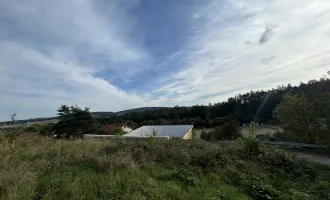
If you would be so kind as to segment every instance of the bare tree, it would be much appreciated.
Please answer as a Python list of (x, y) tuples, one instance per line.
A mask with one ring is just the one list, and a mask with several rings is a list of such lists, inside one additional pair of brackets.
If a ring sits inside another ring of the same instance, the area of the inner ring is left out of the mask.
[(13, 125), (14, 125), (17, 119), (17, 115), (15, 111), (14, 113), (10, 114), (10, 121), (12, 124)]

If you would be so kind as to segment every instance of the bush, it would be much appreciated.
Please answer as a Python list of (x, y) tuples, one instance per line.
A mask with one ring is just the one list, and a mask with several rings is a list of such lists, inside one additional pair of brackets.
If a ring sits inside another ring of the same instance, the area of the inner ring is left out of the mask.
[(45, 136), (52, 136), (53, 134), (53, 127), (56, 125), (54, 124), (47, 124), (43, 126), (42, 127), (40, 130), (39, 134)]
[(185, 185), (190, 185), (195, 186), (198, 184), (199, 180), (198, 178), (193, 172), (185, 170), (180, 170), (167, 175), (161, 176), (158, 178), (159, 180), (168, 181), (177, 181), (182, 183)]
[(279, 197), (281, 193), (274, 188), (272, 186), (265, 183), (259, 179), (255, 179), (257, 180), (252, 180), (248, 182), (248, 184), (244, 187), (246, 187), (245, 189), (253, 199), (258, 200), (269, 200), (274, 199)]
[(261, 145), (260, 141), (254, 138), (244, 138), (243, 140), (242, 138), (243, 145), (242, 159), (252, 159), (258, 156), (262, 153), (261, 146)]
[(219, 127), (218, 127), (213, 131), (209, 133), (203, 132), (202, 130), (201, 137), (202, 139), (207, 140), (234, 140), (241, 136), (240, 130), (235, 120), (232, 120), (228, 121), (223, 125)]
[(211, 139), (210, 135), (211, 137), (210, 133), (208, 133), (204, 131), (202, 131), (200, 137), (200, 138), (204, 140), (208, 141)]
[(30, 132), (39, 133), (42, 128), (42, 125), (36, 124), (32, 124), (34, 125), (30, 125), (27, 127), (25, 129), (26, 132)]

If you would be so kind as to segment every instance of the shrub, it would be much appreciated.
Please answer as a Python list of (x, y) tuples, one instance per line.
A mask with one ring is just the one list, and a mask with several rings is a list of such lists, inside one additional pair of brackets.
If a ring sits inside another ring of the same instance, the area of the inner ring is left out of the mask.
[(241, 136), (240, 130), (235, 120), (230, 120), (223, 125), (217, 128), (212, 132), (211, 132), (207, 135), (205, 135), (205, 132), (203, 137), (207, 139), (208, 140), (234, 140)]
[(253, 158), (259, 156), (262, 152), (260, 147), (261, 143), (257, 139), (253, 138), (246, 138), (244, 139), (243, 140), (243, 147), (244, 155), (243, 159), (246, 158), (251, 159), (249, 158)]
[(26, 132), (30, 132), (39, 133), (42, 128), (42, 126), (38, 124), (32, 124), (34, 125), (30, 125), (27, 127), (25, 129)]
[(204, 140), (208, 141), (211, 139), (210, 135), (211, 137), (210, 133), (208, 133), (204, 131), (202, 131), (201, 134), (200, 138)]
[(47, 125), (43, 125), (40, 130), (39, 133), (40, 135), (47, 136), (52, 136), (53, 134), (53, 127), (56, 125), (52, 124), (45, 124)]
[(204, 152), (197, 154), (191, 157), (193, 158), (190, 163), (203, 169), (205, 169), (210, 170), (214, 168), (222, 165), (224, 160), (220, 149), (216, 150), (212, 150), (214, 149)]
[(245, 189), (253, 199), (258, 200), (269, 200), (277, 198), (280, 196), (280, 192), (278, 191), (270, 185), (269, 185), (265, 183), (259, 179), (255, 179), (248, 182), (248, 184), (244, 187), (246, 187)]
[(187, 170), (179, 170), (181, 171), (176, 171), (172, 173), (167, 175), (161, 176), (158, 178), (159, 180), (174, 181), (172, 180), (177, 181), (183, 183), (184, 185), (188, 185), (195, 186), (198, 184), (199, 180), (197, 176), (192, 172)]

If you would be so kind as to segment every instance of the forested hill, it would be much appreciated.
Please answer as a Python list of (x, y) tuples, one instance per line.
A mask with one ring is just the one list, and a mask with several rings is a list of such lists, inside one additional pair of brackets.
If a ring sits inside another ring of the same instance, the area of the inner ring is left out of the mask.
[[(95, 117), (108, 117), (116, 115), (123, 115), (134, 112), (134, 113), (138, 112), (153, 111), (160, 110), (165, 108), (167, 107), (139, 107), (141, 108), (137, 108), (125, 110), (117, 112), (109, 112), (105, 111), (95, 112), (91, 112), (91, 114)], [(46, 117), (42, 118), (37, 118), (22, 120), (17, 120), (18, 123), (37, 122), (40, 121), (53, 120), (57, 119), (57, 117)], [(9, 121), (3, 121), (5, 122), (0, 122), (0, 126), (2, 124), (7, 124), (11, 122)]]
[(307, 83), (301, 83), (299, 86), (283, 85), (271, 90), (265, 91), (254, 91), (244, 94), (239, 94), (234, 97), (230, 98), (226, 101), (220, 103), (205, 105), (197, 105), (190, 107), (182, 107), (166, 108), (156, 111), (134, 112), (119, 116), (113, 116), (102, 120), (105, 123), (126, 122), (136, 126), (158, 124), (195, 124), (195, 126), (202, 126), (209, 127), (222, 125), (228, 118), (233, 118), (242, 123), (248, 123), (254, 120), (255, 122), (265, 123), (274, 122), (273, 110), (282, 100), (283, 95), (289, 92), (305, 94), (310, 101), (313, 101), (319, 98), (324, 93), (330, 92), (330, 79), (325, 77), (324, 77), (319, 80), (312, 80)]
[[(324, 77), (319, 80), (312, 80), (307, 83), (301, 83), (299, 86), (283, 85), (271, 90), (265, 91), (254, 91), (244, 94), (239, 94), (234, 97), (230, 98), (226, 101), (220, 103), (205, 105), (197, 105), (190, 107), (181, 107), (177, 106), (172, 108), (160, 107), (150, 107), (127, 110), (114, 113), (115, 112), (93, 112), (92, 115), (101, 118), (100, 121), (104, 123), (114, 123), (121, 122), (129, 124), (135, 127), (144, 125), (163, 124), (193, 124), (197, 127), (200, 126), (209, 127), (220, 126), (229, 119), (235, 118), (234, 119), (241, 123), (247, 123), (254, 121), (261, 123), (274, 123), (275, 119), (273, 115), (273, 110), (282, 100), (283, 95), (289, 92), (296, 93), (305, 94), (310, 102), (315, 101), (321, 97), (325, 93), (330, 93), (330, 78)], [(44, 120), (56, 119), (56, 117), (52, 117), (50, 118), (43, 118), (24, 120), (17, 121), (23, 123)]]
[(92, 112), (92, 115), (98, 117), (107, 117), (115, 115), (124, 115), (129, 113), (133, 113), (149, 111), (155, 111), (167, 108), (168, 107), (139, 107), (141, 108), (137, 108), (125, 110), (117, 112), (102, 112), (104, 111), (98, 112)]

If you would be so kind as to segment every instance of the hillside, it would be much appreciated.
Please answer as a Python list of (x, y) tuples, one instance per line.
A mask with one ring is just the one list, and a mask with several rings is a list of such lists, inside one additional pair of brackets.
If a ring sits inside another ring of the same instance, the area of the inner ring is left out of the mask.
[[(137, 108), (126, 110), (121, 111), (117, 112), (106, 112), (108, 111), (91, 112), (91, 114), (95, 117), (109, 117), (119, 115), (123, 115), (131, 113), (135, 113), (149, 111), (154, 111), (163, 109), (168, 107), (140, 107), (142, 108)], [(17, 120), (17, 123), (37, 122), (40, 121), (53, 120), (58, 118), (56, 117), (46, 117), (42, 118), (37, 118), (22, 120)], [(3, 121), (5, 122), (0, 122), (0, 126), (2, 124), (7, 124), (11, 122), (9, 121)]]
[(214, 144), (195, 140), (188, 141), (176, 140), (162, 141), (154, 140), (129, 142), (120, 140), (110, 141), (51, 140), (44, 138), (36, 138), (32, 140), (18, 139), (13, 143), (9, 140), (2, 137), (0, 141), (0, 167), (1, 171), (0, 182), (0, 199), (12, 200), (17, 199), (46, 199), (50, 200), (65, 199), (112, 199), (133, 200), (150, 199), (154, 200), (173, 199), (195, 200), (206, 199), (237, 200), (268, 199), (299, 199), (303, 200), (318, 199), (326, 200), (330, 199), (329, 174), (328, 167), (314, 166), (298, 161), (290, 155), (280, 150), (251, 141), (242, 141), (231, 143)]
[(132, 113), (136, 113), (150, 111), (155, 111), (167, 108), (168, 107), (140, 107), (142, 108), (137, 108), (125, 110), (117, 112), (106, 112), (102, 111), (98, 112), (92, 112), (92, 115), (98, 117), (108, 117), (116, 115), (123, 115)]
[(127, 110), (121, 111), (114, 113), (117, 115), (123, 115), (131, 113), (135, 113), (149, 111), (155, 111), (165, 109), (169, 107), (142, 107), (140, 108), (136, 108)]
[[(254, 121), (261, 123), (276, 123), (273, 111), (277, 105), (281, 103), (283, 99), (283, 95), (289, 93), (305, 94), (309, 101), (315, 101), (325, 94), (330, 93), (330, 79), (323, 77), (319, 80), (311, 80), (306, 83), (302, 83), (298, 86), (293, 86), (289, 84), (286, 86), (283, 85), (273, 89), (265, 91), (253, 91), (243, 94), (238, 94), (225, 101), (214, 104), (205, 105), (166, 107), (145, 107), (132, 109), (116, 112), (108, 112), (104, 111), (96, 112), (91, 112), (94, 117), (109, 118), (102, 121), (105, 123), (116, 123), (124, 121), (127, 123), (133, 123), (137, 126), (160, 124), (193, 124), (197, 127), (211, 127), (220, 126), (229, 118), (233, 118), (242, 124)], [(20, 123), (48, 120), (56, 118), (55, 116), (50, 118), (42, 118), (23, 120), (17, 121)], [(9, 122), (1, 122), (5, 124)], [(149, 112), (151, 111), (158, 111), (156, 112)]]
[(246, 124), (252, 121), (260, 123), (269, 123), (273, 124), (277, 122), (273, 112), (277, 105), (279, 105), (283, 100), (284, 95), (289, 93), (305, 95), (309, 102), (315, 102), (322, 98), (325, 94), (330, 94), (330, 79), (322, 77), (320, 80), (311, 80), (306, 83), (302, 83), (298, 86), (286, 85), (287, 86), (282, 85), (270, 90), (253, 91), (243, 94), (238, 94), (225, 101), (214, 104), (204, 105), (195, 105), (191, 107), (183, 106), (178, 106), (170, 108), (158, 110), (157, 112), (150, 112), (128, 113), (125, 115), (118, 115), (109, 117), (109, 119), (103, 121), (106, 123), (116, 123), (122, 121), (131, 122), (137, 126), (160, 124), (164, 125), (169, 124), (193, 124), (197, 127), (214, 127), (223, 125), (228, 119), (234, 119), (241, 124)]

